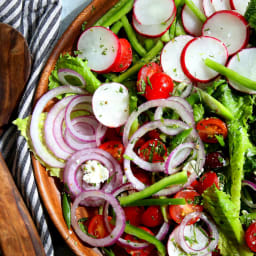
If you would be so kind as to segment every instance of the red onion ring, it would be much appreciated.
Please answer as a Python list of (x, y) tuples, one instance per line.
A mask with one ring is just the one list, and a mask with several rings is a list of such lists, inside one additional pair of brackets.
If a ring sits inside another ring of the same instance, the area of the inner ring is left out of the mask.
[[(115, 243), (119, 237), (123, 234), (125, 227), (125, 215), (123, 210), (116, 198), (110, 194), (100, 191), (86, 191), (88, 192), (83, 192), (77, 197), (76, 198), (71, 208), (71, 223), (74, 230), (81, 240), (87, 243), (92, 246), (99, 247), (109, 246)], [(101, 200), (106, 200), (113, 208), (116, 214), (116, 224), (114, 228), (108, 236), (103, 238), (97, 239), (98, 238), (93, 238), (84, 233), (80, 228), (76, 219), (76, 210), (80, 203), (85, 201), (91, 198), (97, 198)]]
[(57, 96), (60, 95), (67, 93), (70, 93), (83, 94), (87, 92), (79, 87), (66, 85), (67, 86), (61, 86), (53, 89), (44, 94), (38, 101), (33, 111), (30, 126), (30, 136), (32, 141), (33, 147), (36, 153), (40, 159), (45, 162), (46, 165), (53, 167), (59, 168), (63, 168), (65, 164), (65, 163), (61, 161), (54, 157), (51, 153), (46, 150), (40, 138), (39, 124), (41, 116), (41, 114), (43, 111), (48, 102)]
[[(253, 203), (246, 198), (242, 192), (241, 197), (241, 198), (245, 204), (251, 208), (255, 209), (256, 207), (256, 203)], [(242, 186), (249, 186), (252, 190), (256, 191), (256, 184), (248, 180), (243, 180), (242, 182)]]
[[(210, 220), (208, 218), (204, 213), (200, 212), (193, 212), (185, 216), (180, 225), (177, 234), (176, 241), (185, 252), (189, 254), (195, 253), (199, 256), (203, 256), (208, 254), (214, 250), (218, 244), (218, 240), (219, 236), (216, 225)], [(199, 216), (201, 220), (205, 222), (209, 229), (210, 233), (209, 244), (203, 248), (199, 250), (196, 250), (190, 247), (187, 243), (184, 236), (184, 231), (185, 227), (191, 219), (198, 218)]]

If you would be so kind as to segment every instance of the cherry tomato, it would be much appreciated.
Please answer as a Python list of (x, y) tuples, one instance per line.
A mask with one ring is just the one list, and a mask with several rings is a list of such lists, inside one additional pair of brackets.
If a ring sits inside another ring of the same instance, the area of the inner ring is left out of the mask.
[(223, 155), (219, 152), (212, 152), (207, 154), (205, 163), (204, 168), (207, 170), (217, 169), (222, 167), (226, 165), (226, 161)]
[(144, 170), (137, 167), (134, 167), (132, 168), (134, 176), (143, 183), (148, 186), (151, 185), (152, 181), (151, 183), (151, 176), (149, 172), (145, 171)]
[(145, 90), (145, 96), (147, 100), (160, 99), (162, 99), (170, 97), (173, 90), (174, 84), (170, 76), (162, 72), (158, 73), (153, 74), (149, 80)]
[[(126, 248), (125, 250), (132, 256), (149, 256), (151, 252), (154, 248), (150, 246), (144, 249), (138, 249), (138, 250)], [(126, 234), (124, 238), (126, 240), (134, 242), (144, 242), (144, 240), (139, 239), (136, 237), (129, 234)], [(149, 233), (149, 234), (154, 235), (152, 231), (149, 229), (143, 226), (140, 226), (138, 227), (144, 230)]]
[(161, 66), (156, 63), (152, 62), (145, 65), (141, 68), (138, 74), (137, 81), (137, 88), (138, 92), (139, 92), (143, 95), (144, 95), (146, 87), (147, 83), (148, 85), (148, 80), (150, 79), (153, 74), (157, 73), (162, 72), (162, 70)]
[(198, 122), (196, 128), (198, 132), (200, 137), (204, 142), (209, 143), (217, 143), (218, 141), (216, 137), (216, 135), (221, 136), (225, 139), (227, 136), (228, 132), (226, 124), (221, 120), (217, 118), (207, 118)]
[(256, 252), (256, 223), (252, 223), (248, 228), (245, 233), (245, 239), (248, 246), (253, 252)]
[[(93, 218), (89, 221), (88, 228), (88, 233), (96, 237), (97, 238), (102, 238), (106, 237), (109, 233), (104, 224), (104, 220), (103, 215), (96, 215), (92, 217)], [(111, 220), (111, 217), (109, 217), (109, 220)]]
[(206, 173), (200, 178), (199, 192), (202, 193), (208, 188), (212, 186), (214, 183), (219, 190), (219, 182), (218, 177), (216, 173), (212, 171), (210, 171)]
[(123, 144), (119, 141), (109, 141), (100, 145), (99, 148), (108, 152), (120, 163), (122, 163), (123, 159), (123, 154), (125, 149), (124, 148)]
[(122, 72), (124, 71), (131, 65), (132, 61), (132, 48), (128, 40), (123, 38), (121, 38), (119, 39), (120, 45), (120, 50), (121, 48), (120, 56), (117, 60), (113, 67), (111, 69), (112, 72)]
[(148, 137), (151, 139), (160, 139), (160, 134), (158, 130), (156, 129), (152, 130), (148, 132)]
[(142, 224), (148, 227), (154, 227), (158, 226), (163, 223), (163, 217), (160, 208), (157, 206), (149, 206), (144, 212), (142, 216)]
[(142, 223), (142, 215), (144, 211), (144, 209), (143, 207), (135, 206), (128, 206), (123, 208), (125, 213), (126, 219), (131, 225), (138, 226)]
[(156, 139), (151, 139), (153, 140), (149, 140), (142, 145), (139, 149), (138, 152), (139, 156), (146, 161), (151, 162), (159, 162), (164, 161), (164, 157), (167, 156), (167, 151), (166, 147), (163, 142), (160, 141)]
[[(197, 211), (202, 212), (203, 210), (203, 206), (195, 203), (196, 198), (200, 196), (201, 195), (194, 190), (181, 190), (183, 191), (179, 191), (174, 197), (175, 198), (183, 198), (185, 199), (187, 203), (184, 205), (170, 205), (169, 208), (169, 212), (171, 219), (173, 219), (176, 223), (180, 224), (183, 219), (187, 214)], [(187, 224), (193, 224), (199, 219), (197, 218), (193, 219), (191, 219), (191, 221)]]

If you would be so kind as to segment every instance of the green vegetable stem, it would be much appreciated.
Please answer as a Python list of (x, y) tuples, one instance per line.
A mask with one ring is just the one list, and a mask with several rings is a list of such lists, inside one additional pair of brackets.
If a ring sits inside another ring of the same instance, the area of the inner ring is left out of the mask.
[(191, 10), (196, 16), (200, 21), (204, 23), (206, 21), (206, 17), (198, 8), (194, 3), (192, 0), (185, 0), (185, 3)]
[(70, 198), (68, 194), (64, 192), (62, 194), (62, 204), (63, 216), (68, 228), (69, 229), (70, 229), (71, 223), (71, 207)]
[(179, 184), (185, 184), (187, 181), (187, 172), (183, 171), (166, 177), (160, 180), (152, 185), (147, 187), (143, 190), (120, 198), (119, 201), (122, 206), (130, 204), (138, 200), (140, 200), (151, 196), (152, 195), (165, 188), (168, 186)]
[(115, 22), (111, 28), (111, 31), (116, 34), (118, 34), (120, 30), (123, 26), (123, 23), (121, 21), (117, 21), (116, 24)]
[(184, 205), (186, 204), (186, 200), (183, 198), (158, 198), (156, 199), (146, 199), (138, 200), (127, 205), (125, 206), (147, 206), (156, 205), (160, 206), (171, 205)]

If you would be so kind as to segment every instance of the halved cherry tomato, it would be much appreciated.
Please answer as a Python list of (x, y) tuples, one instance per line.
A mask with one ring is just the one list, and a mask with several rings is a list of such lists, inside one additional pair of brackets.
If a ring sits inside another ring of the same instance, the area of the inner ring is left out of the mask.
[[(124, 249), (132, 256), (149, 256), (151, 252), (151, 251), (155, 248), (150, 246), (144, 249), (140, 249), (136, 250), (127, 248)], [(143, 240), (139, 239), (136, 237), (129, 234), (126, 234), (124, 238), (126, 240), (134, 242), (146, 242)], [(138, 227), (144, 230), (149, 233), (149, 234), (154, 235), (152, 231), (149, 229), (143, 226), (140, 226)]]
[[(183, 190), (178, 192), (174, 197), (175, 198), (183, 198), (185, 199), (187, 203), (184, 205), (170, 205), (169, 208), (169, 212), (171, 219), (175, 221), (176, 223), (180, 224), (183, 219), (187, 214), (198, 211), (201, 212), (203, 211), (203, 206), (195, 203), (196, 198), (200, 196), (201, 195), (194, 190), (190, 190), (186, 189), (188, 190)], [(196, 217), (195, 219), (191, 219), (191, 221), (187, 224), (193, 224), (198, 220)]]
[(149, 206), (144, 212), (142, 216), (142, 224), (148, 227), (154, 227), (158, 226), (163, 223), (163, 217), (160, 208), (157, 206)]
[(137, 88), (138, 92), (139, 92), (143, 95), (144, 95), (146, 87), (147, 83), (148, 85), (148, 80), (150, 79), (153, 74), (157, 73), (162, 72), (162, 70), (161, 66), (156, 63), (152, 62), (145, 65), (141, 68), (138, 74), (137, 81)]
[(167, 156), (167, 151), (166, 147), (162, 141), (155, 139), (151, 139), (153, 140), (149, 140), (146, 142), (139, 148), (138, 153), (140, 157), (146, 161), (151, 162), (159, 162), (164, 161), (164, 157)]
[(200, 137), (204, 142), (209, 143), (217, 143), (218, 141), (216, 137), (216, 135), (221, 136), (225, 139), (227, 137), (228, 133), (227, 127), (225, 123), (221, 120), (217, 118), (207, 118), (198, 122), (196, 128), (198, 132)]
[(245, 239), (248, 246), (253, 252), (256, 252), (256, 224), (255, 222), (251, 224), (250, 225), (246, 231), (245, 234)]
[(117, 60), (114, 65), (111, 69), (112, 72), (122, 72), (124, 71), (131, 65), (132, 61), (132, 48), (128, 40), (123, 38), (121, 38), (119, 39), (120, 45), (120, 50), (121, 48), (120, 56)]
[(151, 183), (151, 174), (148, 172), (138, 168), (134, 169), (136, 168), (131, 168), (133, 169), (133, 173), (136, 178), (143, 183), (148, 186), (151, 185), (152, 181)]
[(210, 171), (206, 173), (200, 178), (200, 184), (198, 188), (199, 192), (202, 193), (208, 188), (212, 186), (214, 183), (219, 190), (219, 182), (218, 177), (216, 173), (212, 171)]
[(120, 163), (122, 163), (123, 159), (123, 155), (124, 151), (125, 150), (123, 145), (122, 142), (118, 141), (109, 141), (100, 145), (99, 148), (108, 152)]
[[(96, 237), (97, 238), (103, 238), (110, 234), (109, 233), (104, 224), (104, 219), (103, 215), (96, 215), (92, 217), (93, 218), (89, 221), (88, 228), (88, 233)], [(111, 218), (109, 215), (109, 220), (110, 222)]]
[(158, 73), (153, 74), (149, 80), (145, 90), (145, 96), (147, 100), (160, 99), (164, 99), (170, 97), (174, 87), (174, 85), (173, 81), (170, 76), (162, 72)]
[(125, 213), (126, 219), (129, 223), (135, 226), (139, 226), (142, 222), (142, 215), (144, 211), (144, 209), (143, 207), (135, 206), (128, 206), (123, 208)]

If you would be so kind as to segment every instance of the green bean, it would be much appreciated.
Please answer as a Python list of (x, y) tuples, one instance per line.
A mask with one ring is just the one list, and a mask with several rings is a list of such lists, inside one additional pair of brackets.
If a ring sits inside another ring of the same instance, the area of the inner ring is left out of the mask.
[(93, 25), (96, 26), (103, 26), (107, 23), (108, 23), (109, 20), (118, 13), (119, 13), (122, 8), (128, 3), (131, 2), (133, 3), (133, 0), (121, 0), (115, 5), (104, 15)]
[(167, 42), (169, 42), (171, 40), (169, 32), (169, 28), (164, 34), (164, 35), (161, 36), (161, 40), (166, 43)]
[(226, 76), (229, 79), (235, 82), (240, 84), (245, 87), (251, 90), (256, 90), (256, 81), (254, 81), (248, 78), (243, 76), (236, 72), (228, 68), (223, 65), (216, 62), (215, 61), (208, 58), (206, 58), (205, 61), (206, 66), (207, 66), (214, 70), (222, 75)]
[(70, 198), (68, 194), (64, 192), (63, 191), (62, 198), (62, 204), (63, 216), (68, 228), (69, 229), (70, 229), (71, 223), (71, 209)]
[(207, 18), (206, 17), (201, 11), (195, 4), (192, 0), (185, 0), (185, 3), (191, 10), (196, 16), (200, 21), (204, 23), (205, 22)]
[[(168, 206), (166, 205), (161, 205), (160, 208), (164, 221), (168, 223), (169, 221), (167, 212)], [(164, 196), (162, 196), (158, 198), (162, 199), (166, 199), (168, 197)]]
[(121, 83), (122, 82), (129, 78), (131, 76), (137, 73), (142, 66), (149, 62), (161, 51), (163, 47), (163, 44), (160, 39), (151, 50), (140, 60), (134, 64), (134, 65), (119, 76), (114, 78), (113, 81)]
[(186, 204), (186, 200), (183, 198), (160, 198), (158, 199), (146, 199), (138, 200), (127, 205), (125, 206), (146, 206), (157, 205), (161, 206), (168, 205), (182, 205)]
[(146, 241), (154, 245), (157, 249), (161, 256), (165, 256), (166, 254), (166, 250), (164, 245), (157, 239), (155, 237), (144, 230), (140, 228), (134, 226), (127, 223), (125, 227), (125, 233), (127, 233), (134, 236), (138, 237), (138, 238)]
[(169, 30), (169, 32), (170, 40), (171, 40), (175, 37), (175, 33), (176, 21), (176, 16)]
[(150, 51), (153, 47), (155, 43), (155, 41), (154, 40), (150, 38), (146, 38), (144, 41), (145, 47), (147, 51)]
[(126, 16), (123, 16), (121, 19), (122, 22), (128, 38), (129, 40), (129, 41), (136, 52), (141, 56), (145, 56), (147, 52), (146, 51), (143, 47), (139, 42), (133, 29)]
[(116, 34), (118, 34), (120, 30), (123, 26), (123, 23), (121, 21), (117, 21), (116, 24), (115, 22), (111, 28), (111, 31)]
[(166, 177), (160, 180), (152, 185), (147, 187), (143, 190), (120, 198), (119, 201), (121, 205), (127, 205), (132, 203), (138, 200), (146, 198), (151, 196), (161, 190), (169, 186), (177, 184), (182, 184), (186, 183), (187, 179), (187, 172), (183, 171)]
[(192, 130), (192, 128), (188, 128), (190, 129), (186, 129), (184, 130), (180, 133), (175, 136), (171, 142), (171, 146), (170, 149), (171, 151), (177, 147), (179, 145), (185, 142), (186, 138), (188, 137)]
[(178, 21), (180, 20), (176, 21), (175, 32), (175, 36), (186, 35), (186, 33), (180, 21)]

